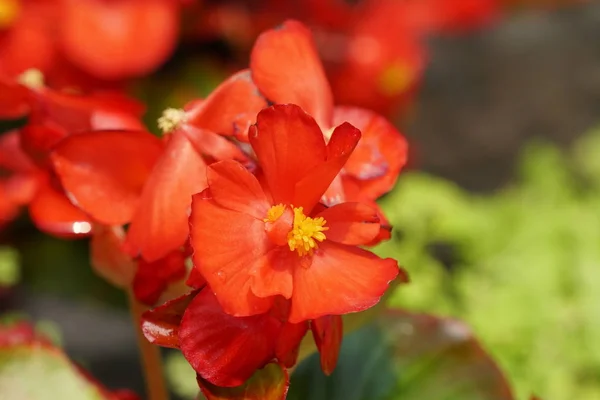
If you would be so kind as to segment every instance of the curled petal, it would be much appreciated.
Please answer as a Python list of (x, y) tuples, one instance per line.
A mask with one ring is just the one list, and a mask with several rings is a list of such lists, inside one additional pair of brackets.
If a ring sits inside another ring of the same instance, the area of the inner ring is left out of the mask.
[(142, 321), (141, 328), (144, 335), (149, 342), (159, 346), (171, 348), (179, 348), (179, 329), (185, 311), (199, 291), (194, 291), (169, 301), (162, 305), (147, 311), (142, 315)]
[(407, 141), (397, 129), (383, 117), (368, 110), (354, 107), (336, 107), (334, 117), (336, 123), (348, 122), (360, 129), (362, 137), (352, 155), (344, 166), (344, 172), (358, 181), (362, 198), (366, 200), (374, 200), (391, 190), (395, 183), (399, 173), (406, 163), (408, 151)]

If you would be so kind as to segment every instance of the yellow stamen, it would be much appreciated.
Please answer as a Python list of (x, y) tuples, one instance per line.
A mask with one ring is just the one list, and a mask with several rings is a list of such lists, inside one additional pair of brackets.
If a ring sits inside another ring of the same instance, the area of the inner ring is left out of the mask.
[(291, 251), (296, 251), (300, 257), (302, 256), (313, 253), (314, 249), (318, 248), (318, 243), (323, 241), (327, 238), (323, 232), (330, 228), (324, 226), (326, 223), (325, 219), (321, 217), (315, 219), (304, 215), (302, 206), (294, 209), (294, 217), (293, 228), (288, 234), (288, 245)]
[(175, 129), (180, 123), (184, 121), (185, 117), (185, 111), (181, 109), (169, 108), (163, 111), (162, 116), (158, 120), (158, 126), (162, 131), (165, 134), (169, 133)]
[(379, 77), (379, 89), (384, 95), (391, 96), (397, 95), (408, 89), (414, 78), (414, 74), (410, 68), (410, 67), (403, 63), (397, 62), (386, 68)]
[(267, 216), (264, 220), (264, 222), (268, 222), (272, 223), (276, 221), (281, 217), (285, 210), (285, 205), (282, 204), (278, 204), (271, 207), (267, 212)]
[(33, 68), (25, 71), (18, 76), (18, 82), (27, 87), (34, 90), (44, 88), (44, 76), (42, 72), (37, 69)]
[(13, 24), (20, 14), (21, 8), (19, 0), (0, 0), (0, 29), (9, 28)]

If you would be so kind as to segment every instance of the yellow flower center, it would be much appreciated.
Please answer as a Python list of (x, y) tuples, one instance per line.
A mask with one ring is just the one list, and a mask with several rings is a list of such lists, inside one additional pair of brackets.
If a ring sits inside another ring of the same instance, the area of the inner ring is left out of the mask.
[(177, 128), (179, 124), (185, 120), (185, 111), (181, 109), (172, 108), (168, 108), (164, 110), (161, 116), (158, 120), (158, 126), (164, 134), (170, 133), (172, 131)]
[(397, 62), (386, 68), (381, 74), (379, 78), (379, 89), (384, 95), (391, 96), (397, 95), (405, 91), (411, 84), (414, 78), (414, 74), (410, 67), (400, 62)]
[(316, 218), (307, 217), (303, 212), (302, 206), (297, 208), (293, 208), (294, 214), (293, 229), (287, 234), (287, 242), (291, 251), (296, 251), (300, 257), (311, 253), (319, 246), (317, 242), (321, 242), (327, 238), (323, 232), (330, 228), (323, 226), (326, 224), (326, 220), (322, 217)]
[(20, 5), (19, 0), (0, 0), (0, 29), (9, 28), (18, 17), (20, 12)]
[(33, 90), (40, 89), (44, 87), (44, 76), (42, 72), (37, 69), (33, 68), (25, 71), (18, 76), (18, 82), (27, 87)]
[(277, 204), (279, 205), (272, 206), (267, 212), (267, 216), (264, 220), (264, 222), (268, 222), (273, 223), (277, 221), (285, 211), (285, 205), (281, 204)]

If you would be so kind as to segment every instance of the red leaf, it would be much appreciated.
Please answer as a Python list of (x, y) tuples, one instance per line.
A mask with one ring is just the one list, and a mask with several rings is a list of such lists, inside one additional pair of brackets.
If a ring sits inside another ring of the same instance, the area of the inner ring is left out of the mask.
[(51, 154), (51, 160), (64, 188), (74, 202), (99, 222), (109, 225), (121, 225), (130, 221), (138, 205), (143, 187), (163, 149), (160, 140), (147, 132), (127, 131), (97, 131), (71, 136), (62, 141)]
[(213, 293), (209, 290), (203, 290), (192, 300), (184, 314), (179, 330), (179, 340), (181, 351), (190, 364), (202, 378), (215, 385), (229, 387), (240, 386), (253, 375), (256, 370), (266, 365), (275, 355), (275, 345), (281, 323), (276, 319), (266, 314), (248, 317), (235, 317), (224, 313)]
[(321, 368), (326, 375), (330, 375), (334, 370), (337, 363), (342, 341), (343, 331), (343, 324), (341, 316), (337, 315), (335, 316), (326, 316), (316, 319), (311, 322), (311, 327), (316, 345), (319, 351), (320, 355)]
[(143, 313), (141, 328), (144, 335), (149, 342), (159, 346), (173, 348), (179, 348), (179, 341), (178, 334), (181, 321), (185, 311), (190, 303), (198, 293), (197, 290), (192, 292), (171, 300), (160, 306), (147, 311)]
[(95, 76), (107, 79), (116, 79), (147, 74), (157, 68), (172, 52), (176, 43), (179, 27), (179, 8), (176, 2), (169, 0), (120, 0), (107, 2), (100, 0), (70, 0), (65, 2), (61, 36), (63, 48), (70, 60)]
[(287, 371), (281, 366), (275, 363), (271, 363), (259, 370), (246, 382), (242, 385), (237, 387), (219, 387), (214, 385), (198, 376), (198, 383), (203, 395), (209, 400), (285, 400), (289, 386), (289, 377)]

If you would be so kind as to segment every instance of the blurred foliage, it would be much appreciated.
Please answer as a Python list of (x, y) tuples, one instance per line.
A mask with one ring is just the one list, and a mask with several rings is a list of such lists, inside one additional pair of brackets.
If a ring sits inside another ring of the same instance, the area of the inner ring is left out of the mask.
[(518, 183), (491, 196), (476, 196), (463, 191), (449, 182), (419, 173), (408, 173), (401, 176), (398, 187), (380, 202), (396, 230), (393, 239), (377, 248), (379, 255), (397, 258), (410, 273), (411, 283), (397, 288), (389, 303), (407, 310), (459, 317), (468, 323), (508, 376), (520, 399), (526, 399), (532, 392), (549, 399), (600, 399), (600, 311), (600, 198), (600, 129), (579, 142), (570, 154), (563, 154), (553, 146), (537, 143), (528, 147), (521, 160)]
[[(417, 172), (403, 174), (395, 190), (380, 202), (395, 228), (393, 239), (375, 248), (380, 255), (397, 258), (410, 273), (411, 284), (399, 286), (389, 300), (389, 304), (406, 310), (459, 318), (465, 321), (507, 377), (518, 399), (528, 399), (533, 392), (546, 399), (600, 399), (600, 297), (600, 156), (600, 134), (599, 130), (586, 136), (567, 155), (549, 144), (533, 143), (525, 150), (519, 164), (519, 178), (515, 184), (490, 196), (473, 195), (447, 181)], [(450, 399), (470, 400), (493, 399), (494, 393), (468, 395), (461, 391), (466, 383), (482, 382), (472, 361), (460, 363), (447, 352), (433, 363), (420, 353), (420, 358), (406, 354), (431, 340), (431, 336), (421, 332), (398, 353), (395, 362), (400, 363), (392, 397), (383, 395), (392, 383), (387, 366), (391, 350), (383, 345), (376, 327), (367, 326), (346, 336), (338, 368), (330, 378), (325, 378), (317, 367), (318, 359), (314, 354), (298, 366), (292, 378), (291, 398), (363, 399), (360, 384), (380, 387), (382, 399)], [(175, 353), (167, 366), (171, 377), (193, 376), (193, 372), (180, 355)], [(186, 398), (192, 398), (198, 392), (194, 381), (174, 378), (177, 393)], [(446, 382), (445, 391), (437, 392), (442, 382)], [(397, 330), (399, 343), (406, 339)]]
[(19, 262), (19, 255), (17, 251), (11, 247), (1, 246), (0, 249), (0, 287), (7, 287), (15, 285), (19, 281), (20, 277)]

